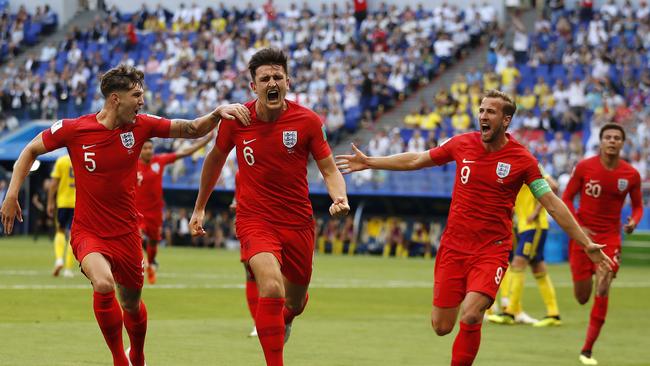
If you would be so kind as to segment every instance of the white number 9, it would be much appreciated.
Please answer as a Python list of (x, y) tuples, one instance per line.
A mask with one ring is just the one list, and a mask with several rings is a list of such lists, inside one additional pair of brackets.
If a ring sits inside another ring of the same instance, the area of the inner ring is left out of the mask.
[(469, 167), (470, 166), (463, 166), (461, 169), (460, 173), (460, 177), (461, 183), (466, 184), (468, 183), (469, 178), (471, 171)]

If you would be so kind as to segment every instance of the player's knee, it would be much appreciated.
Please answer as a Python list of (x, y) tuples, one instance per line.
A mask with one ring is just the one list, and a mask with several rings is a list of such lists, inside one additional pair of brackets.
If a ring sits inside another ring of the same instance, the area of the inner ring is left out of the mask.
[(475, 311), (467, 311), (462, 315), (461, 319), (461, 323), (462, 322), (469, 325), (478, 324), (482, 322), (483, 320), (483, 315), (481, 312)]
[(575, 293), (575, 297), (579, 304), (582, 305), (586, 304), (589, 300), (590, 296), (590, 294), (579, 293)]
[(114, 281), (108, 278), (104, 279), (97, 279), (92, 282), (93, 289), (95, 292), (102, 293), (107, 293), (111, 292), (115, 290), (115, 286)]
[(432, 318), (431, 323), (432, 327), (435, 332), (438, 336), (443, 336), (449, 334), (453, 330), (454, 324), (454, 323), (445, 322), (433, 320)]
[(260, 284), (258, 284), (260, 297), (271, 297), (275, 298), (284, 297), (284, 286), (282, 282), (277, 280), (267, 280)]

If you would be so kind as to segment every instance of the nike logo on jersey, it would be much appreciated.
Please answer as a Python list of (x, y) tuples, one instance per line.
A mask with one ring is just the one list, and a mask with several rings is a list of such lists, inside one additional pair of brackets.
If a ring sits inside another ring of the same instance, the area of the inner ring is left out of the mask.
[(472, 160), (468, 160), (464, 158), (462, 161), (462, 163), (469, 164), (469, 163), (473, 163), (476, 161)]
[(97, 145), (95, 144), (91, 145), (82, 145), (82, 149), (84, 149), (85, 150), (93, 147)]
[(250, 140), (246, 141), (248, 140), (243, 140), (243, 144), (246, 145), (255, 141), (257, 140), (255, 139), (251, 139), (253, 140)]

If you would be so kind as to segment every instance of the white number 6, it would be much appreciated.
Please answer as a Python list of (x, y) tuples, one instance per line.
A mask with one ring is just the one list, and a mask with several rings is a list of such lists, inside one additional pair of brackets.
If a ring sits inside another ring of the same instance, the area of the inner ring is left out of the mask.
[(255, 163), (255, 159), (253, 155), (253, 151), (252, 147), (248, 146), (242, 150), (242, 152), (246, 161), (249, 166), (251, 166)]

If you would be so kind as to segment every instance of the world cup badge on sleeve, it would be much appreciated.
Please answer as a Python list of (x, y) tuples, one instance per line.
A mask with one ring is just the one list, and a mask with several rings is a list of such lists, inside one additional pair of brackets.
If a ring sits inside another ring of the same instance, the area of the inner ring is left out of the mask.
[(626, 179), (618, 179), (618, 182), (617, 187), (620, 192), (621, 190), (621, 192), (626, 190), (628, 186), (628, 180)]
[(511, 166), (510, 164), (501, 162), (498, 162), (496, 170), (496, 173), (499, 178), (505, 178), (509, 174)]
[(297, 142), (297, 131), (283, 131), (283, 144), (289, 149), (295, 146)]
[(135, 139), (132, 131), (128, 132), (127, 132), (120, 134), (121, 139), (122, 143), (125, 147), (129, 149), (133, 147), (135, 143)]

